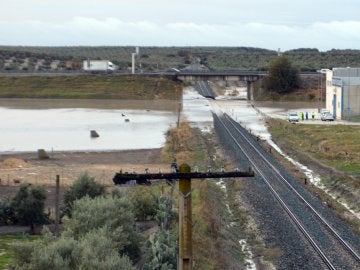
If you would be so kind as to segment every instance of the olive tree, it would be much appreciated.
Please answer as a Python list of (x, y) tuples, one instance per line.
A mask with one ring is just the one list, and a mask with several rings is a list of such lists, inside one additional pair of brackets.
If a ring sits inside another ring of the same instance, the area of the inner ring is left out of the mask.
[(14, 211), (12, 205), (11, 199), (7, 198), (1, 201), (0, 202), (0, 226), (6, 225), (10, 225), (14, 223), (15, 221), (16, 220)]
[(64, 229), (59, 239), (55, 237), (50, 233), (46, 234), (43, 240), (38, 241), (35, 243), (23, 243), (15, 244), (13, 248), (16, 259), (13, 269), (24, 270), (67, 269), (71, 270), (80, 269), (96, 269), (105, 270), (109, 269), (134, 270), (133, 263), (139, 256), (139, 234), (136, 228), (135, 220), (132, 211), (132, 207), (127, 197), (117, 194), (115, 195), (101, 196), (94, 198), (86, 196), (81, 199), (74, 201), (72, 213), (72, 217), (64, 223)]
[(126, 256), (119, 254), (115, 248), (113, 242), (107, 236), (104, 229), (95, 232), (87, 233), (82, 238), (77, 240), (71, 237), (66, 237), (62, 236), (59, 240), (47, 235), (43, 241), (19, 243), (13, 245), (16, 261), (11, 269), (22, 270), (61, 270), (65, 269), (69, 270), (86, 269), (111, 270), (135, 270), (130, 259)]
[(111, 196), (91, 198), (87, 196), (74, 202), (72, 213), (72, 217), (65, 224), (64, 236), (71, 237), (75, 239), (80, 239), (88, 233), (95, 233), (99, 230), (103, 230), (103, 232), (113, 243), (120, 254), (127, 255), (134, 260), (139, 256), (139, 234), (136, 226), (131, 204), (126, 196)]
[(44, 188), (40, 186), (32, 186), (27, 184), (23, 184), (20, 188), (17, 193), (13, 198), (11, 202), (11, 206), (15, 219), (15, 223), (24, 225), (28, 225), (31, 227), (31, 231), (34, 232), (34, 226), (38, 224), (43, 224), (47, 222), (48, 218), (44, 211), (44, 207), (46, 198), (46, 194)]
[(105, 194), (105, 186), (95, 181), (95, 178), (86, 173), (82, 173), (78, 178), (69, 188), (64, 195), (64, 202), (63, 213), (71, 217), (71, 212), (74, 201), (83, 198), (84, 196), (88, 196), (91, 198)]

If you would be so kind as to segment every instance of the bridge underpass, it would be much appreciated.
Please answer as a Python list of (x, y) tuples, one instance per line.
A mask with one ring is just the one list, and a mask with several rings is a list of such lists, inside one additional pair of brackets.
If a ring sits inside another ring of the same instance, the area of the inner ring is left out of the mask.
[(251, 100), (253, 88), (253, 83), (258, 80), (267, 75), (267, 72), (248, 71), (230, 72), (183, 72), (183, 71), (176, 74), (177, 79), (185, 82), (186, 81), (225, 81), (228, 87), (229, 82), (242, 81), (246, 82), (247, 92), (247, 100)]

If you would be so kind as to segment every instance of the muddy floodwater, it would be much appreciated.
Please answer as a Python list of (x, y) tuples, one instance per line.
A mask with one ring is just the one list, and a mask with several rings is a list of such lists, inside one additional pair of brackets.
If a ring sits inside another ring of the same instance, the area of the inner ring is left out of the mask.
[[(10, 152), (37, 151), (37, 149), (45, 149), (49, 151), (60, 151), (67, 150), (84, 151), (136, 149), (155, 148), (163, 146), (165, 139), (164, 133), (172, 126), (176, 125), (179, 102), (173, 101), (92, 100), (55, 100), (33, 99), (0, 99), (0, 152)], [(90, 130), (95, 130), (99, 134), (99, 138), (90, 138)]]
[[(209, 100), (199, 95), (192, 87), (184, 88), (183, 101), (153, 101), (131, 100), (66, 100), (36, 99), (0, 99), (0, 152), (27, 152), (42, 149), (49, 151), (97, 151), (158, 148), (163, 146), (165, 142), (165, 133), (171, 127), (176, 126), (178, 119), (188, 121), (193, 126), (198, 127), (204, 131), (210, 131), (213, 126), (212, 111), (217, 110), (227, 113), (265, 139), (270, 136), (259, 117), (259, 111), (254, 110), (249, 101), (239, 100)], [(255, 106), (268, 115), (285, 119), (288, 110), (303, 108), (307, 110), (315, 110), (316, 103), (291, 103), (287, 104), (281, 103), (256, 103)], [(99, 134), (99, 138), (91, 138), (90, 130), (94, 130)]]

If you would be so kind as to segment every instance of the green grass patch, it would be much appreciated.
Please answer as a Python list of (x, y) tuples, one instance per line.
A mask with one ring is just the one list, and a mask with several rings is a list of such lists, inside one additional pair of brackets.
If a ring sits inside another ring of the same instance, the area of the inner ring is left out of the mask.
[(360, 172), (360, 126), (334, 125), (311, 125), (291, 124), (285, 121), (272, 118), (269, 122), (269, 128), (275, 141), (287, 148), (306, 153), (323, 164), (336, 169), (350, 176), (346, 180), (346, 184), (355, 188), (360, 188), (360, 182), (355, 180), (359, 178)]
[(145, 100), (162, 99), (166, 99), (175, 100), (179, 99), (181, 92), (181, 87), (179, 83), (164, 78), (121, 76), (116, 76), (104, 75), (102, 76), (90, 76), (46, 77), (0, 77), (0, 98), (53, 98), (76, 99), (141, 99)]
[(17, 235), (16, 235), (6, 235), (0, 237), (0, 270), (3, 269), (7, 269), (8, 265), (15, 259), (13, 253), (11, 249), (11, 244), (16, 241), (21, 242), (25, 242), (32, 241), (40, 239), (40, 236)]
[(350, 175), (354, 175), (359, 173), (360, 169), (360, 126), (334, 125), (294, 125), (282, 120), (277, 120), (273, 119), (269, 121), (270, 126), (270, 130), (275, 140), (284, 142), (292, 148), (309, 154), (323, 163), (329, 166), (333, 167)]

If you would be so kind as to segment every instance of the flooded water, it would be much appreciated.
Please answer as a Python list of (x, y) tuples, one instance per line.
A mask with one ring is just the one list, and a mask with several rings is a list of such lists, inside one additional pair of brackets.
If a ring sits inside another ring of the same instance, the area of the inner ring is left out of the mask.
[(192, 87), (184, 89), (183, 99), (182, 118), (183, 119), (189, 122), (191, 126), (199, 128), (203, 131), (209, 131), (213, 126), (213, 121), (212, 112), (211, 101), (198, 94)]
[[(10, 152), (37, 151), (37, 149), (44, 149), (48, 151), (61, 151), (66, 150), (85, 151), (137, 149), (156, 148), (163, 146), (165, 139), (165, 133), (171, 126), (175, 126), (179, 116), (194, 126), (198, 127), (204, 131), (210, 131), (213, 125), (212, 111), (220, 108), (231, 115), (244, 125), (265, 139), (269, 138), (269, 134), (263, 124), (258, 121), (258, 112), (252, 109), (250, 103), (246, 101), (221, 99), (213, 101), (199, 95), (192, 87), (184, 88), (182, 104), (178, 101), (152, 101), (130, 100), (62, 100), (40, 99), (0, 99), (0, 152)], [(266, 112), (286, 116), (286, 104), (261, 103), (257, 104)], [(96, 130), (100, 137), (96, 138), (90, 138), (90, 130)], [(315, 105), (300, 103), (297, 108), (311, 107)]]
[[(1, 121), (0, 132), (0, 152), (36, 151), (41, 148), (51, 151), (73, 150), (77, 151), (84, 150), (94, 151), (101, 150), (112, 150), (158, 148), (164, 144), (165, 140), (164, 134), (169, 127), (176, 124), (178, 102), (172, 101), (157, 102), (145, 101), (71, 100), (8, 100), (2, 99), (0, 103), (0, 117)], [(100, 137), (96, 138), (90, 138), (90, 130), (96, 130)]]

